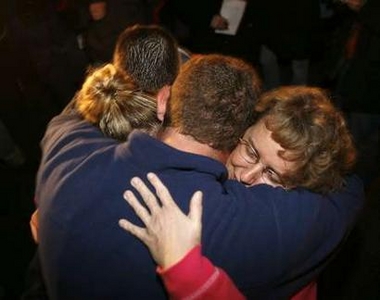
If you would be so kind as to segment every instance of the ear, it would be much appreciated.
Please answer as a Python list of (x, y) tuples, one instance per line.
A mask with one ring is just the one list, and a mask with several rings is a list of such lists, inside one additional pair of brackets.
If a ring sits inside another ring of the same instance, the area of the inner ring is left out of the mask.
[(164, 119), (164, 114), (165, 116), (168, 101), (171, 91), (170, 93), (171, 86), (167, 85), (166, 85), (160, 89), (157, 94), (157, 116), (160, 121), (163, 121)]

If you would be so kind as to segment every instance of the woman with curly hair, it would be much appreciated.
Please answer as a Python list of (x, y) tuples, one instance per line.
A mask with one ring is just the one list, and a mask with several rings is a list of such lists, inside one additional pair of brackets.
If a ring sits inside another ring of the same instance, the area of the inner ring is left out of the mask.
[(230, 178), (236, 179), (248, 185), (263, 183), (287, 188), (302, 187), (318, 193), (325, 193), (338, 190), (343, 186), (344, 176), (351, 171), (356, 157), (356, 152), (353, 142), (342, 113), (331, 103), (327, 94), (322, 89), (300, 86), (282, 87), (263, 94), (255, 108), (258, 115), (257, 122), (246, 131), (239, 144), (231, 154), (227, 163)]
[[(260, 184), (266, 184), (285, 189), (302, 188), (323, 194), (340, 190), (345, 186), (344, 177), (352, 171), (356, 156), (356, 150), (342, 114), (331, 102), (327, 94), (318, 88), (299, 86), (277, 88), (263, 94), (256, 105), (257, 121), (245, 133), (227, 161), (227, 167), (230, 179), (235, 179), (249, 186)], [(154, 187), (160, 201), (156, 201), (155, 196), (140, 178), (133, 178), (131, 184), (141, 195), (149, 211), (140, 203), (130, 190), (124, 194), (125, 199), (134, 209), (147, 228), (141, 228), (124, 219), (119, 220), (120, 226), (144, 242), (148, 247), (159, 266), (158, 270), (172, 299), (245, 299), (225, 273), (221, 269), (214, 267), (208, 259), (202, 256), (200, 251), (202, 206), (202, 194), (196, 191), (190, 203), (190, 211), (187, 216), (179, 209), (166, 187), (155, 174), (148, 174), (148, 179)], [(294, 300), (316, 300), (316, 283), (312, 282), (290, 298)]]

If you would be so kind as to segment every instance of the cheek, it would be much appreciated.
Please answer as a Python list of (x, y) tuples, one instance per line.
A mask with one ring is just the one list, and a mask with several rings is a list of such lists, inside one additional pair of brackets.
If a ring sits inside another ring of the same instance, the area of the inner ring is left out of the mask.
[(234, 167), (238, 167), (243, 166), (245, 162), (239, 154), (236, 148), (230, 155), (228, 161), (229, 165), (233, 166)]
[(226, 164), (226, 168), (227, 168), (229, 174), (229, 178), (231, 178), (232, 174), (233, 176), (234, 167), (232, 163), (232, 159), (231, 154), (227, 160)]
[(237, 151), (232, 151), (227, 161), (226, 166), (229, 176), (230, 179), (235, 179), (236, 172), (238, 171), (239, 167), (239, 161), (238, 157), (239, 157), (236, 152)]
[[(266, 184), (268, 185), (263, 179), (261, 176), (257, 176), (259, 177), (256, 177), (256, 179), (250, 182), (249, 182), (247, 186), (253, 186), (261, 184)], [(269, 185), (271, 185), (270, 183)]]
[(237, 180), (243, 176), (252, 166), (253, 165), (251, 165), (245, 161), (239, 153), (233, 152), (230, 156), (227, 162), (226, 166), (229, 174), (229, 178), (232, 179), (237, 179)]

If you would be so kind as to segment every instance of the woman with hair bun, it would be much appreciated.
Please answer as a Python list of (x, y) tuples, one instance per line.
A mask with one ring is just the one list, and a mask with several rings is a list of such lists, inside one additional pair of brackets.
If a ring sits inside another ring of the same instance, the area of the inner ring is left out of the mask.
[[(107, 64), (91, 71), (87, 77), (81, 89), (76, 95), (68, 106), (64, 109), (63, 114), (73, 113), (78, 114), (85, 120), (98, 127), (106, 136), (122, 142), (127, 140), (129, 135), (134, 129), (141, 130), (151, 135), (156, 134), (162, 122), (157, 115), (157, 100), (152, 96), (140, 91), (132, 79), (123, 73), (119, 72), (112, 64)], [(33, 238), (38, 244), (38, 210), (37, 208), (31, 216), (30, 225)]]
[(129, 133), (134, 129), (138, 129), (150, 133), (155, 133), (161, 122), (157, 117), (157, 102), (155, 98), (145, 93), (141, 92), (131, 78), (120, 72), (110, 63), (93, 71), (87, 78), (74, 100), (76, 109), (81, 116), (86, 120), (100, 128), (104, 134), (119, 141), (123, 141), (127, 140)]

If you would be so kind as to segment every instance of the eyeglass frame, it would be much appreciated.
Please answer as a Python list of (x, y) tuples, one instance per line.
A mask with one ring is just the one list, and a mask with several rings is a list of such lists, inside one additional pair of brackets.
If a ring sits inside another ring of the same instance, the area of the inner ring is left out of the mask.
[[(251, 165), (255, 165), (259, 163), (260, 161), (260, 156), (257, 150), (253, 144), (249, 141), (243, 137), (239, 137), (239, 144), (241, 144), (245, 147), (245, 151), (248, 155), (249, 156), (243, 155), (240, 150), (239, 153), (244, 160), (249, 164)], [(267, 182), (268, 181), (276, 186), (281, 186), (286, 189), (285, 181), (282, 179), (283, 175), (281, 175), (275, 170), (271, 167), (265, 166), (264, 164), (264, 167), (262, 171), (261, 170), (261, 175), (265, 183), (265, 178), (267, 178)], [(273, 174), (278, 178), (273, 178)], [(270, 174), (268, 175), (270, 176), (266, 175), (265, 174)], [(249, 159), (251, 158), (252, 160)]]

